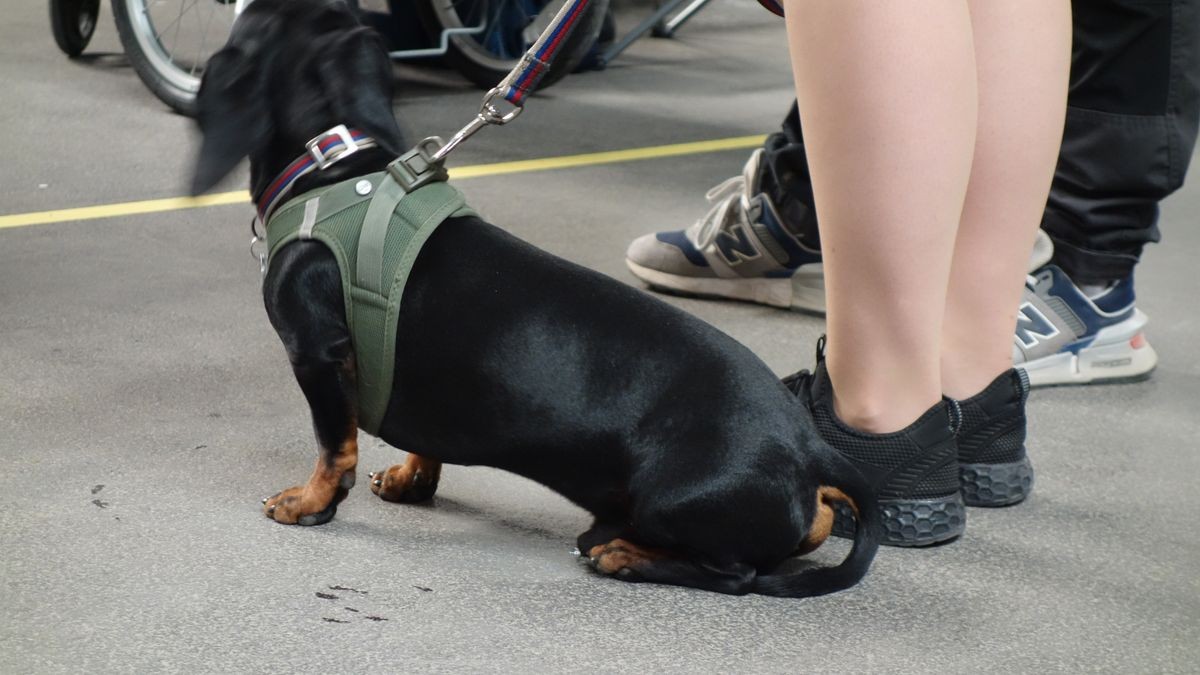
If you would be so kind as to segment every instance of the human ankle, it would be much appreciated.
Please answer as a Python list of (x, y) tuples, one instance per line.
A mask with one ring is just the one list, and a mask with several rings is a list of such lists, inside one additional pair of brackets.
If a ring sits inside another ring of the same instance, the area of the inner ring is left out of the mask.
[(949, 352), (954, 356), (943, 355), (942, 362), (941, 393), (945, 396), (959, 401), (968, 399), (982, 392), (998, 377), (1012, 369), (1011, 342), (1005, 344), (1006, 349), (997, 348), (985, 350)]
[(900, 431), (910, 426), (940, 400), (936, 398), (928, 401), (913, 397), (896, 397), (889, 401), (879, 398), (858, 397), (857, 400), (848, 401), (838, 396), (835, 390), (833, 398), (833, 411), (838, 420), (846, 426), (858, 431), (873, 434), (885, 434)]

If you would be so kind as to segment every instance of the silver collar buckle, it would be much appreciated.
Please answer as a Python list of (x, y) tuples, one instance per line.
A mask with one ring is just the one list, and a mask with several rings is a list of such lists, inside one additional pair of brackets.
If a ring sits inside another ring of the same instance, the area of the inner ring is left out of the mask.
[[(307, 151), (316, 163), (318, 169), (323, 170), (337, 161), (357, 152), (360, 148), (359, 144), (355, 141), (347, 127), (343, 123), (332, 128), (308, 141), (306, 145)], [(332, 137), (336, 137), (344, 144), (340, 147), (336, 146), (327, 154), (321, 150), (320, 143)]]

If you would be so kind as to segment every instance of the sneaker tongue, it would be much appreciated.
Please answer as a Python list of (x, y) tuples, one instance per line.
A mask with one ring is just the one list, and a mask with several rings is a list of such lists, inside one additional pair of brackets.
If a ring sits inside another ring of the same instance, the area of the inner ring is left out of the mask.
[(1031, 253), (1027, 268), (1027, 271), (1031, 273), (1050, 263), (1053, 256), (1054, 247), (1052, 241), (1044, 230), (1039, 229)]
[(762, 157), (764, 153), (763, 148), (758, 148), (751, 155), (744, 166), (742, 174), (743, 190), (743, 199), (745, 203), (750, 202), (751, 198), (760, 192)]
[(747, 221), (751, 223), (758, 223), (762, 222), (762, 212), (763, 206), (761, 197), (756, 194), (753, 198), (741, 197), (742, 203), (742, 209), (745, 214)]

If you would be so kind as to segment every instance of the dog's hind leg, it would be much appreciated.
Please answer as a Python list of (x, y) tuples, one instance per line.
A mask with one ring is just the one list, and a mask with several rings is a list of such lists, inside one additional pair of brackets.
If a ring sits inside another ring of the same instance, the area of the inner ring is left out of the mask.
[(370, 473), (371, 491), (386, 501), (408, 503), (425, 501), (433, 497), (437, 489), (442, 465), (441, 461), (409, 453), (404, 464), (397, 464), (384, 471)]
[(581, 554), (585, 554), (598, 546), (619, 538), (629, 529), (627, 524), (596, 520), (590, 529), (581, 534), (577, 539), (577, 549)]
[(618, 538), (592, 547), (585, 553), (592, 568), (597, 572), (630, 582), (646, 582), (676, 585), (729, 594), (740, 595), (750, 592), (757, 571), (750, 564), (736, 563), (718, 566), (679, 556), (669, 551), (643, 546), (625, 539)]
[(813, 519), (807, 535), (798, 548), (795, 555), (805, 555), (819, 548), (831, 534), (834, 520), (834, 504), (839, 503), (844, 503), (853, 510), (856, 518), (858, 514), (857, 507), (853, 501), (839, 489), (827, 486), (821, 486), (818, 490)]

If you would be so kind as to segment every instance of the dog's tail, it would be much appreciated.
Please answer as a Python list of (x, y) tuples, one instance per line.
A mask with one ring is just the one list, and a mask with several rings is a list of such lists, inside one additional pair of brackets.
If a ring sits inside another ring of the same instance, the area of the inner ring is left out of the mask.
[[(856, 528), (851, 551), (840, 565), (801, 572), (794, 574), (766, 575), (755, 577), (751, 591), (758, 594), (783, 597), (811, 597), (843, 590), (853, 586), (865, 576), (876, 554), (880, 542), (882, 525), (876, 497), (856, 467), (831, 448), (827, 459), (823, 463), (822, 486), (818, 489), (817, 504), (818, 513), (814, 520), (813, 529), (832, 527), (832, 508), (839, 502), (849, 507), (855, 516)], [(819, 545), (829, 530), (825, 530), (814, 543)], [(824, 519), (820, 512), (827, 509)]]

